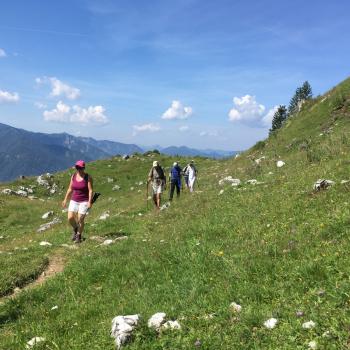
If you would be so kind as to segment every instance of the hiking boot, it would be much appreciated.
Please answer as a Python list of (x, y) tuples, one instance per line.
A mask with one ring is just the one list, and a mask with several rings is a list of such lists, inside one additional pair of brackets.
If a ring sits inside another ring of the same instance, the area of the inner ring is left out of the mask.
[(72, 241), (75, 241), (76, 239), (76, 238), (78, 231), (78, 227), (77, 227), (73, 229)]
[(75, 241), (75, 243), (81, 243), (82, 242), (82, 238), (81, 234), (77, 233)]

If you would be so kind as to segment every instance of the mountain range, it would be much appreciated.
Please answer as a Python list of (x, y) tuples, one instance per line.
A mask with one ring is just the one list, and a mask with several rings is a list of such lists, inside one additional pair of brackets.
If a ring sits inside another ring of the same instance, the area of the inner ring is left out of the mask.
[[(146, 149), (133, 144), (126, 144), (118, 142), (105, 140), (98, 140), (88, 137), (77, 137), (66, 133), (50, 134), (32, 132), (16, 128), (0, 123), (0, 181), (10, 181), (22, 175), (27, 176), (37, 175), (48, 172), (54, 172), (62, 170), (72, 166), (77, 159), (83, 159), (89, 161), (108, 158), (115, 155), (131, 154), (136, 152), (143, 153)], [(201, 156), (215, 158), (221, 158), (231, 156), (238, 152), (232, 152), (212, 150), (200, 150), (189, 148), (185, 146), (178, 147), (173, 146), (165, 148), (157, 147), (161, 152), (168, 155), (191, 156)]]

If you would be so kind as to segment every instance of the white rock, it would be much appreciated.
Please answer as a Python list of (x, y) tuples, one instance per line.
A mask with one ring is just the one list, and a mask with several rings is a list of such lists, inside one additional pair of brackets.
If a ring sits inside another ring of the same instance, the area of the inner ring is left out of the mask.
[(314, 183), (313, 188), (314, 190), (318, 191), (329, 188), (330, 187), (335, 184), (335, 182), (331, 180), (321, 179), (319, 179)]
[(310, 341), (308, 344), (309, 349), (315, 350), (316, 348), (317, 350), (317, 342), (315, 341)]
[(170, 205), (170, 202), (168, 202), (164, 204), (160, 207), (160, 210), (164, 210), (170, 207), (171, 203)]
[(53, 219), (51, 222), (50, 222), (40, 225), (39, 229), (36, 231), (39, 233), (47, 230), (52, 227), (52, 226), (56, 224), (61, 223), (61, 220), (58, 218)]
[(50, 186), (48, 181), (44, 179), (44, 175), (41, 175), (37, 177), (37, 183), (41, 186), (48, 187)]
[(109, 183), (113, 183), (114, 181), (114, 179), (113, 178), (109, 178), (108, 176), (107, 181)]
[(311, 321), (309, 321), (302, 324), (302, 326), (303, 329), (311, 329), (315, 327), (316, 326), (315, 322)]
[(140, 318), (141, 317), (137, 314), (133, 315), (127, 315), (122, 317), (124, 317), (124, 321), (131, 326), (137, 326)]
[(261, 162), (263, 160), (267, 157), (263, 156), (257, 159), (255, 159), (255, 163), (259, 165)]
[(272, 318), (268, 319), (268, 320), (264, 322), (264, 326), (269, 329), (271, 329), (275, 328), (278, 322), (278, 320), (274, 318)]
[(283, 167), (285, 164), (285, 162), (281, 160), (279, 160), (279, 162), (278, 160), (276, 164), (278, 168)]
[(134, 187), (130, 187), (130, 190), (133, 191), (134, 189)]
[(219, 195), (222, 195), (224, 192), (223, 188), (221, 191), (220, 189)]
[(115, 242), (111, 239), (108, 239), (106, 240), (101, 244), (104, 245), (110, 245)]
[(46, 341), (45, 340), (45, 338), (41, 337), (35, 337), (33, 338), (29, 341), (27, 343), (26, 348), (29, 349), (31, 348), (38, 343)]
[(28, 193), (26, 191), (22, 190), (18, 190), (18, 191), (14, 193), (17, 195), (23, 197), (27, 197), (28, 195)]
[(225, 182), (230, 183), (231, 183), (232, 186), (239, 186), (241, 182), (240, 179), (236, 179), (231, 176), (228, 176), (224, 178), (219, 181), (219, 185), (223, 185)]
[(255, 179), (251, 179), (246, 181), (247, 184), (255, 185), (259, 182)]
[(273, 175), (273, 172), (270, 171), (268, 174), (269, 175)]
[(164, 330), (168, 329), (175, 330), (179, 330), (181, 329), (181, 325), (180, 324), (177, 320), (173, 321), (170, 320), (166, 322), (161, 326), (161, 329), (165, 329)]
[(50, 212), (46, 212), (46, 213), (42, 215), (42, 219), (48, 219), (49, 217), (54, 215), (54, 212), (52, 211), (48, 211)]
[(52, 244), (51, 243), (46, 241), (43, 241), (38, 244), (41, 246), (52, 246)]
[(112, 190), (114, 191), (119, 190), (122, 188), (118, 185), (114, 185), (116, 186), (113, 186)]
[(56, 305), (52, 307), (51, 310), (55, 310), (58, 309), (58, 306)]
[(3, 189), (1, 193), (4, 194), (8, 195), (15, 194), (15, 192), (13, 190), (9, 189)]
[(242, 306), (234, 302), (233, 301), (230, 305), (230, 309), (237, 313), (240, 313), (242, 309)]
[(128, 342), (131, 338), (131, 334), (134, 329), (137, 325), (139, 320), (139, 315), (129, 315), (125, 316), (116, 316), (112, 321), (111, 336), (115, 338), (115, 339), (116, 348), (120, 350), (121, 346)]
[(120, 333), (122, 334), (118, 334), (115, 339), (116, 348), (119, 349), (131, 339), (131, 334), (127, 333)]
[(155, 314), (151, 316), (151, 317), (148, 321), (148, 327), (151, 328), (158, 330), (159, 330), (162, 325), (166, 322), (166, 314), (162, 312), (159, 312)]
[(101, 220), (105, 220), (110, 216), (109, 212), (106, 212), (102, 214), (99, 218)]

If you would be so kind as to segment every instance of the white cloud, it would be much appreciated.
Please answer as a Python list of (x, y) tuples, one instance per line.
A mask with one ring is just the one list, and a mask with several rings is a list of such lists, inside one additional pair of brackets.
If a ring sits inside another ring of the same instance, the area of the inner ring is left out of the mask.
[(67, 84), (66, 84), (54, 77), (50, 78), (49, 78), (52, 87), (51, 96), (57, 97), (60, 96), (66, 96), (69, 100), (74, 100), (81, 96), (80, 95), (80, 90), (76, 88), (72, 87)]
[(160, 130), (161, 130), (160, 126), (152, 123), (147, 123), (149, 124), (137, 125), (133, 125), (133, 130), (134, 128), (133, 135), (134, 136), (135, 136), (140, 132), (156, 132)]
[(278, 109), (279, 106), (274, 106), (276, 107), (271, 108), (268, 112), (262, 119), (262, 123), (264, 126), (271, 127), (273, 116), (274, 118), (274, 115)]
[(162, 116), (162, 119), (172, 120), (173, 119), (186, 119), (190, 117), (193, 113), (193, 111), (192, 107), (186, 106), (188, 107), (184, 107), (180, 101), (175, 100), (173, 101), (172, 102), (171, 107), (164, 112)]
[(189, 127), (185, 125), (184, 126), (180, 126), (179, 129), (179, 131), (184, 132), (189, 130)]
[(47, 110), (43, 112), (44, 119), (45, 121), (56, 122), (61, 122), (66, 123), (70, 122), (70, 116), (69, 114), (71, 109), (70, 106), (66, 105), (61, 101), (59, 101), (54, 109), (50, 111), (47, 111)]
[(34, 103), (35, 107), (37, 107), (39, 109), (43, 109), (47, 108), (47, 105), (41, 102), (36, 102)]
[(81, 94), (79, 89), (71, 86), (61, 81), (55, 77), (45, 77), (41, 78), (39, 77), (35, 79), (35, 82), (40, 85), (46, 83), (51, 85), (51, 89), (50, 96), (55, 97), (66, 97), (67, 99), (74, 100), (80, 97)]
[(19, 100), (19, 94), (15, 92), (11, 93), (7, 91), (0, 90), (0, 103), (4, 102), (5, 103), (11, 103), (18, 102)]
[(218, 132), (216, 131), (203, 131), (198, 134), (202, 137), (206, 136), (211, 137), (216, 137), (218, 136)]
[(77, 106), (73, 106), (74, 113), (71, 116), (71, 122), (79, 123), (84, 124), (94, 123), (99, 124), (107, 124), (108, 122), (108, 118), (104, 115), (105, 109), (103, 106), (97, 105), (99, 106), (90, 106), (86, 109), (76, 105)]
[(51, 122), (72, 123), (76, 123), (84, 125), (89, 124), (104, 124), (108, 123), (108, 118), (104, 115), (105, 109), (103, 106), (90, 106), (87, 108), (83, 108), (77, 105), (71, 107), (65, 104), (61, 101), (59, 101), (54, 109), (49, 111), (47, 110), (43, 112), (44, 120)]
[(0, 58), (8, 57), (7, 56), (7, 55), (4, 49), (0, 48)]
[(269, 126), (272, 120), (274, 112), (276, 107), (272, 108), (266, 114), (266, 108), (264, 105), (257, 103), (255, 96), (246, 95), (241, 97), (234, 97), (233, 100), (234, 106), (229, 112), (229, 121), (234, 122), (240, 122), (247, 125), (251, 126), (260, 127)]

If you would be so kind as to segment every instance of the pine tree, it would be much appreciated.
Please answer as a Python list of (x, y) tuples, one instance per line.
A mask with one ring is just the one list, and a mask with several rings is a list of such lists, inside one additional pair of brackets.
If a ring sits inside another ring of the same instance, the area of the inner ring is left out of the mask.
[(282, 127), (283, 123), (284, 123), (288, 116), (288, 114), (287, 109), (285, 105), (280, 105), (275, 113), (273, 117), (272, 124), (270, 131), (270, 134), (274, 131)]
[(308, 100), (312, 98), (312, 90), (311, 86), (308, 81), (305, 81), (302, 86), (297, 88), (295, 93), (290, 102), (288, 109), (288, 115), (292, 115), (300, 111), (301, 106), (305, 100)]
[(301, 89), (301, 99), (306, 100), (311, 99), (312, 97), (312, 90), (311, 86), (308, 81), (305, 81), (302, 86)]

